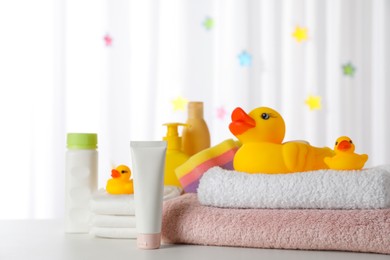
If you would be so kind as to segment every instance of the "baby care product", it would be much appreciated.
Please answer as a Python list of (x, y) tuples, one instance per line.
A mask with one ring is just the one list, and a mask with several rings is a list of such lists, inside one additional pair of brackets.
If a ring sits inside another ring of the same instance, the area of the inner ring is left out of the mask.
[(167, 126), (167, 134), (163, 138), (167, 143), (166, 159), (165, 163), (164, 178), (164, 185), (172, 185), (176, 186), (181, 187), (181, 185), (175, 173), (175, 169), (181, 165), (189, 159), (188, 155), (181, 151), (182, 138), (178, 135), (178, 126), (186, 126), (186, 124), (178, 123), (166, 123), (165, 126)]
[(138, 234), (137, 239), (137, 247), (143, 249), (159, 249), (161, 242), (162, 210), (163, 200), (163, 188), (165, 157), (167, 145), (166, 141), (131, 141), (130, 144), (134, 178), (134, 192), (136, 219), (136, 226)]
[(203, 117), (203, 102), (188, 102), (188, 118), (186, 123), (188, 126), (184, 128), (182, 136), (182, 151), (188, 155), (191, 156), (205, 149), (210, 147), (210, 136), (208, 128), (206, 123)]
[(89, 208), (90, 199), (92, 195), (97, 189), (98, 163), (97, 140), (97, 134), (75, 133), (69, 133), (67, 136), (67, 146), (68, 150), (66, 154), (65, 200), (65, 232), (70, 233), (89, 233), (91, 214)]

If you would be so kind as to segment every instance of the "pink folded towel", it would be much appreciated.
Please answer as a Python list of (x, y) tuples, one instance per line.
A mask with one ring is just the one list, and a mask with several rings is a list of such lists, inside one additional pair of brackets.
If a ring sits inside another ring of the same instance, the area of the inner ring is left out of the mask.
[(162, 235), (164, 243), (177, 243), (207, 245), (264, 248), (319, 250), (333, 250), (380, 253), (385, 254), (390, 254), (390, 209), (358, 210), (278, 209), (237, 209), (212, 207), (200, 205), (196, 194), (187, 194), (164, 203), (162, 230)]

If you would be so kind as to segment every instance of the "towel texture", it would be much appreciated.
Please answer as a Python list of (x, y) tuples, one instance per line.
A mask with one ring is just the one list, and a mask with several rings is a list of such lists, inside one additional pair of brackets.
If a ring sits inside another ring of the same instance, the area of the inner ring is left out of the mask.
[(209, 169), (215, 166), (219, 166), (225, 169), (233, 170), (233, 162), (234, 156), (239, 147), (239, 143), (232, 139), (228, 139), (215, 146), (211, 147), (200, 152), (194, 155), (188, 160), (183, 164), (176, 169), (175, 173), (179, 181), (184, 189), (187, 193), (191, 192), (196, 193), (199, 183), (199, 181), (203, 174)]
[[(94, 194), (90, 203), (90, 207), (92, 212), (99, 215), (121, 215), (134, 216), (135, 212), (134, 195), (130, 195), (126, 194), (122, 195), (112, 195), (107, 193), (104, 189), (100, 189), (99, 191)], [(164, 186), (164, 200), (172, 199), (178, 196), (182, 193), (182, 189), (180, 187), (172, 186)]]
[(137, 238), (137, 233), (136, 228), (116, 228), (96, 227), (92, 227), (90, 231), (90, 234), (96, 236), (96, 237), (111, 238), (129, 239), (133, 239)]
[(114, 195), (108, 194), (105, 190), (101, 189), (96, 193), (94, 194), (90, 203), (90, 207), (92, 212), (96, 214), (107, 215), (135, 215), (134, 195), (126, 195), (128, 194), (120, 195)]
[(196, 194), (186, 194), (178, 198), (164, 202), (162, 234), (163, 241), (167, 243), (178, 243), (223, 246), (230, 246), (264, 248), (298, 249), (311, 250), (334, 250), (381, 253), (390, 255), (390, 209), (366, 210), (324, 210), (310, 209), (306, 210), (290, 209), (233, 209), (204, 206), (199, 203)]
[(136, 220), (135, 216), (126, 216), (106, 215), (94, 215), (92, 219), (92, 226), (96, 227), (117, 228), (135, 228), (136, 226)]
[(325, 170), (287, 174), (250, 174), (234, 171), (230, 171), (215, 167), (207, 171), (202, 177), (198, 190), (198, 195), (200, 204), (220, 207), (239, 208), (307, 208), (330, 209), (363, 209), (390, 208), (390, 165), (356, 171), (347, 171)]

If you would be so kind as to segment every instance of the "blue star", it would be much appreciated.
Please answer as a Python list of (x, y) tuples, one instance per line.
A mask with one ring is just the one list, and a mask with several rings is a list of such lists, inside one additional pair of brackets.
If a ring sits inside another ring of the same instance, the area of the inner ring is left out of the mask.
[(248, 53), (246, 51), (242, 51), (241, 54), (238, 55), (239, 61), (241, 66), (243, 67), (247, 67), (251, 66), (252, 60), (252, 56)]

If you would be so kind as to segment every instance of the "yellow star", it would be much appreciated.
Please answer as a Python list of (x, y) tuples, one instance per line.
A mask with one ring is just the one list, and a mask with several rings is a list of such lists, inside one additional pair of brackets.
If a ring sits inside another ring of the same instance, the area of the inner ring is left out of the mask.
[(184, 111), (187, 104), (188, 104), (188, 100), (180, 96), (175, 99), (173, 101), (172, 99), (173, 109), (175, 111), (181, 110)]
[(309, 95), (309, 96), (305, 101), (305, 103), (309, 106), (310, 110), (320, 110), (321, 108), (321, 97), (319, 96), (315, 96)]
[(304, 41), (308, 39), (308, 35), (307, 28), (297, 26), (295, 30), (292, 35), (298, 42), (300, 42)]

